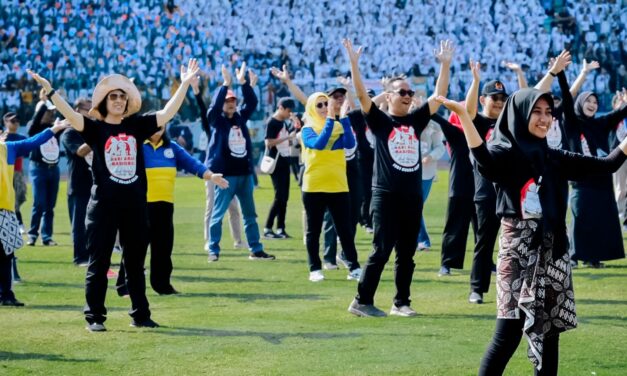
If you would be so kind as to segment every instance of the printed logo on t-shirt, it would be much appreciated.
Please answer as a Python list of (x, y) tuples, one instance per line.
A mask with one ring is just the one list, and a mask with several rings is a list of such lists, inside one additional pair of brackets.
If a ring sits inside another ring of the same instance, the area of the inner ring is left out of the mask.
[(547, 139), (548, 146), (554, 149), (561, 149), (562, 145), (562, 133), (561, 129), (559, 125), (559, 121), (554, 117), (552, 123), (547, 133), (546, 139)]
[(537, 185), (534, 179), (530, 179), (523, 187), (521, 191), (521, 211), (523, 219), (538, 218), (542, 218), (542, 209), (540, 201), (539, 192), (541, 180), (541, 176)]
[(164, 157), (171, 159), (174, 158), (174, 153), (172, 149), (170, 148), (166, 148), (164, 151)]
[(137, 143), (134, 136), (121, 133), (115, 136), (110, 136), (105, 144), (104, 156), (106, 165), (111, 175), (110, 179), (115, 182), (121, 184), (131, 184), (139, 178), (136, 174), (137, 154)]
[(388, 147), (391, 158), (394, 162), (393, 164), (394, 168), (403, 172), (412, 172), (417, 171), (420, 167), (419, 159), (420, 153), (420, 145), (418, 137), (416, 136), (414, 128), (409, 126), (404, 125), (399, 127), (395, 127), (391, 132), (388, 138)]
[[(289, 157), (290, 155), (291, 150), (290, 149), (289, 140), (286, 140), (276, 145), (277, 150), (280, 155), (284, 157)], [(287, 130), (284, 126), (280, 131), (277, 136), (277, 138), (284, 138), (288, 136), (289, 135)]]
[(366, 139), (368, 142), (371, 149), (374, 149), (375, 145), (375, 137), (374, 135), (368, 126), (366, 125), (365, 131), (365, 135)]
[(491, 138), (494, 131), (494, 128), (490, 128), (487, 132), (485, 137), (485, 141), (487, 142), (490, 141)]
[(582, 153), (587, 156), (592, 156), (592, 154), (588, 143), (584, 135), (582, 133), (580, 137), (581, 141)]
[(238, 158), (242, 158), (246, 157), (247, 153), (246, 146), (246, 141), (244, 137), (243, 133), (240, 127), (236, 126), (232, 126), (229, 133), (228, 141), (228, 145), (232, 156)]
[(353, 160), (356, 155), (357, 145), (356, 134), (353, 128), (351, 126), (351, 130), (355, 138), (356, 142), (355, 141), (355, 146), (351, 148), (346, 148), (344, 149), (346, 162), (347, 161)]
[(93, 151), (91, 151), (86, 155), (85, 154), (84, 159), (87, 164), (91, 167), (93, 162)]
[(56, 137), (53, 137), (40, 146), (40, 152), (42, 156), (42, 161), (49, 164), (53, 164), (58, 163), (60, 150)]
[(617, 138), (619, 141), (623, 141), (627, 135), (627, 122), (624, 121), (626, 120), (622, 120), (618, 125), (616, 129), (616, 134)]

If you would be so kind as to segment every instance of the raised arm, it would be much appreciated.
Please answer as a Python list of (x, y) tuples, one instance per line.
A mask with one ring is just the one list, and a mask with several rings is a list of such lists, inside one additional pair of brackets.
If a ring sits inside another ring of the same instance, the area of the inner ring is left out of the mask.
[(478, 101), (480, 81), (480, 72), (481, 66), (479, 62), (475, 62), (470, 59), (469, 65), (471, 69), (473, 80), (466, 96), (465, 106), (471, 120), (475, 118), (478, 110)]
[(543, 79), (535, 85), (535, 88), (541, 91), (546, 93), (551, 91), (551, 87), (554, 77), (567, 66), (571, 63), (571, 56), (569, 51), (563, 50), (559, 56), (551, 60), (549, 69)]
[(520, 65), (516, 63), (512, 62), (504, 61), (503, 64), (506, 67), (511, 70), (516, 74), (518, 82), (519, 88), (520, 89), (529, 87), (524, 73)]
[(618, 93), (620, 100), (620, 107), (619, 108), (608, 113), (598, 117), (597, 120), (603, 123), (607, 128), (611, 129), (615, 129), (618, 123), (623, 119), (627, 118), (627, 91), (624, 87), (622, 91)]
[(464, 105), (458, 102), (452, 101), (440, 96), (440, 97), (435, 98), (449, 110), (455, 112), (459, 116), (462, 126), (467, 143), (470, 148), (474, 148), (479, 146), (484, 143), (484, 141), (477, 130), (472, 121)]
[(32, 136), (44, 130), (45, 129), (41, 127), (41, 121), (43, 117), (47, 110), (46, 104), (42, 102), (38, 102), (41, 104), (37, 110), (34, 116), (31, 124), (28, 130), (28, 136)]
[(272, 75), (279, 79), (283, 83), (287, 85), (288, 89), (293, 96), (304, 106), (306, 105), (307, 101), (307, 97), (303, 91), (292, 81), (287, 70), (287, 66), (283, 64), (282, 71), (275, 67), (272, 67), (271, 70)]
[(196, 59), (190, 59), (187, 68), (182, 66), (180, 75), (181, 83), (174, 95), (166, 104), (164, 108), (156, 112), (157, 125), (162, 128), (175, 116), (184, 100), (191, 81), (198, 73), (199, 67)]
[(227, 93), (231, 85), (232, 79), (230, 74), (225, 65), (222, 65), (221, 70), (222, 75), (223, 79), (223, 83), (218, 92), (210, 108), (207, 113), (206, 117), (208, 122), (210, 126), (215, 120), (222, 112)]
[(446, 97), (449, 85), (450, 71), (450, 66), (454, 52), (453, 44), (451, 40), (444, 40), (446, 41), (441, 41), (439, 50), (433, 50), (436, 57), (440, 62), (440, 72), (436, 84), (435, 93), (429, 97), (428, 101), (430, 114), (435, 114), (442, 103), (435, 99), (439, 96)]
[(66, 101), (66, 100), (53, 89), (49, 81), (31, 70), (27, 70), (30, 76), (44, 89), (46, 96), (50, 99), (57, 109), (69, 122), (72, 127), (78, 131), (82, 131), (84, 127), (84, 120), (82, 115), (74, 110)]
[(589, 63), (583, 58), (582, 68), (578, 76), (573, 84), (570, 88), (570, 93), (574, 99), (576, 97), (579, 91), (583, 85), (589, 72), (595, 69), (598, 69), (600, 65), (597, 61), (593, 61)]
[(242, 88), (242, 92), (244, 100), (243, 106), (240, 111), (240, 114), (245, 122), (249, 119), (256, 109), (258, 104), (258, 99), (253, 89), (254, 85), (256, 85), (257, 80), (257, 76), (251, 71), (249, 71), (249, 81), (246, 81), (246, 63), (244, 62), (240, 70), (236, 70), (237, 74), (237, 78)]
[(199, 84), (200, 82), (200, 75), (195, 75), (190, 82), (197, 105), (199, 109), (200, 116), (201, 122), (201, 126), (204, 132), (209, 136), (210, 130), (209, 123), (207, 117), (207, 109), (203, 99)]
[(340, 123), (342, 124), (344, 132), (342, 136), (338, 141), (341, 140), (342, 148), (350, 149), (356, 146), (356, 141), (355, 136), (352, 130), (350, 119), (347, 117), (340, 118)]
[(367, 114), (370, 110), (373, 103), (367, 93), (367, 91), (363, 83), (359, 67), (359, 59), (363, 49), (362, 45), (356, 50), (353, 49), (352, 41), (348, 39), (344, 39), (343, 44), (347, 52), (351, 68), (351, 75), (356, 96), (360, 103), (362, 111)]

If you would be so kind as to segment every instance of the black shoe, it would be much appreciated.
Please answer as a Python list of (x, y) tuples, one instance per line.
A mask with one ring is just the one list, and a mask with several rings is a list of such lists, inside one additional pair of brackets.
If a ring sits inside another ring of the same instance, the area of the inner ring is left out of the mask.
[(279, 235), (275, 233), (270, 229), (265, 229), (263, 235), (264, 239), (281, 239), (283, 238)]
[(268, 254), (263, 251), (258, 251), (260, 252), (252, 253), (249, 256), (250, 261), (251, 260), (275, 260), (276, 258), (275, 256), (271, 255)]
[(30, 237), (26, 243), (29, 246), (35, 246), (35, 244), (36, 240), (31, 238)]
[(277, 238), (283, 239), (287, 239), (292, 237), (286, 233), (285, 229), (277, 229), (276, 233), (274, 234), (279, 237)]
[(177, 295), (181, 293), (172, 287), (168, 288), (170, 289), (166, 289), (162, 291), (158, 291), (154, 290), (160, 295)]
[(124, 285), (116, 288), (118, 296), (122, 297), (126, 297), (130, 295), (129, 294), (128, 288)]
[(26, 305), (14, 298), (11, 299), (5, 299), (1, 301), (0, 302), (0, 306), (9, 306), (20, 307)]
[(58, 243), (51, 239), (47, 240), (42, 242), (44, 246), (57, 246), (58, 244)]
[(150, 318), (145, 320), (139, 321), (135, 321), (137, 320), (133, 319), (130, 325), (131, 327), (142, 328), (158, 328), (160, 324), (158, 324), (151, 319)]

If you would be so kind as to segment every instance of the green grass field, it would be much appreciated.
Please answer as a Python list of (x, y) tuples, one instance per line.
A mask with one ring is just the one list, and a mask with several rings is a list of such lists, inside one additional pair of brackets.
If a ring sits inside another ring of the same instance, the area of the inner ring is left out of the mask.
[[(465, 269), (448, 278), (438, 278), (441, 235), (446, 202), (447, 176), (442, 170), (424, 211), (432, 239), (433, 250), (415, 254), (416, 270), (412, 287), (413, 307), (421, 314), (414, 318), (389, 317), (384, 319), (357, 318), (345, 311), (356, 291), (356, 282), (346, 280), (346, 270), (325, 271), (326, 280), (316, 284), (309, 282), (306, 255), (301, 236), (301, 201), (297, 186), (293, 183), (288, 212), (288, 231), (295, 239), (264, 241), (267, 252), (277, 255), (276, 262), (256, 262), (247, 260), (247, 251), (232, 249), (229, 231), (224, 232), (220, 262), (207, 264), (203, 243), (204, 184), (196, 178), (181, 178), (177, 181), (173, 285), (184, 294), (177, 296), (158, 296), (149, 288), (147, 292), (154, 318), (163, 328), (152, 330), (130, 328), (127, 312), (131, 301), (117, 296), (111, 280), (107, 298), (108, 316), (106, 333), (88, 333), (82, 315), (85, 269), (73, 266), (64, 182), (60, 191), (55, 220), (55, 238), (62, 246), (52, 248), (28, 247), (18, 251), (20, 271), (24, 281), (14, 287), (17, 297), (28, 305), (23, 308), (0, 307), (0, 375), (43, 375), (197, 375), (471, 375), (476, 374), (481, 357), (491, 337), (495, 320), (495, 293), (493, 287), (486, 297), (486, 305), (470, 305), (467, 301), (471, 249), (466, 254)], [(579, 328), (561, 336), (560, 375), (627, 375), (627, 261), (621, 260), (600, 270), (582, 269), (575, 270), (575, 286)], [(387, 265), (376, 298), (376, 305), (389, 311), (394, 293), (392, 267)], [(273, 194), (269, 178), (261, 176), (261, 187), (255, 192), (260, 224), (264, 222)], [(526, 358), (526, 345), (522, 343), (508, 366), (507, 375), (531, 375), (533, 366)], [(356, 239), (361, 261), (365, 260), (370, 250), (370, 237), (360, 228)], [(30, 215), (28, 203), (22, 209), (28, 223)]]

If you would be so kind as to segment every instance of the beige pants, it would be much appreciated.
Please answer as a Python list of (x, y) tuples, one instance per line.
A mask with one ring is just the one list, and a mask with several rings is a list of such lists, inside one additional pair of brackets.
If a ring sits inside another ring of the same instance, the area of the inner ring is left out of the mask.
[[(241, 211), (239, 202), (235, 196), (229, 206), (228, 211), (230, 232), (235, 245), (243, 246), (242, 237), (242, 228)], [(208, 251), (209, 237), (210, 232), (209, 228), (214, 202), (215, 193), (214, 190), (215, 184), (210, 181), (205, 181), (206, 189), (206, 207), (204, 219), (204, 231), (205, 247)]]

